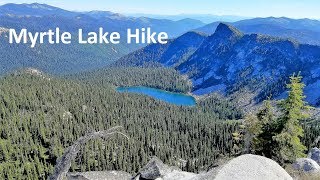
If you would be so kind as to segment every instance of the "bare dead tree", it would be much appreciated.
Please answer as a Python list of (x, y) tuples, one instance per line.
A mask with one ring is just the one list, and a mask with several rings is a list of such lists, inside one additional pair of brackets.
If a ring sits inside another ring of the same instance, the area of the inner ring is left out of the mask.
[(81, 147), (85, 145), (88, 141), (101, 138), (102, 139), (107, 140), (117, 134), (121, 135), (128, 139), (129, 139), (125, 134), (121, 132), (122, 127), (121, 126), (117, 126), (105, 131), (102, 131), (90, 133), (85, 135), (81, 137), (76, 141), (75, 141), (73, 145), (67, 148), (62, 157), (58, 159), (57, 160), (53, 174), (49, 177), (49, 180), (64, 180), (67, 178), (67, 174), (71, 166), (71, 162), (75, 159)]

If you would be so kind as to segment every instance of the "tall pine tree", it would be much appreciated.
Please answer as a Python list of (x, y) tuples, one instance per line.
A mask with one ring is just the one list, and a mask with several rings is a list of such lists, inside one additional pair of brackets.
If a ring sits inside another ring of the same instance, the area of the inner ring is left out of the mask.
[(297, 76), (294, 75), (290, 77), (290, 83), (286, 86), (289, 90), (288, 98), (280, 103), (280, 109), (282, 114), (279, 120), (281, 126), (283, 126), (281, 133), (275, 136), (274, 139), (277, 143), (277, 147), (276, 151), (277, 159), (280, 163), (291, 162), (295, 160), (296, 158), (305, 156), (304, 152), (306, 151), (306, 147), (301, 143), (300, 138), (304, 135), (303, 129), (299, 121), (309, 117), (303, 112), (308, 109), (307, 103), (304, 101), (305, 97), (303, 94), (303, 89), (305, 85), (301, 82), (302, 78), (299, 73)]

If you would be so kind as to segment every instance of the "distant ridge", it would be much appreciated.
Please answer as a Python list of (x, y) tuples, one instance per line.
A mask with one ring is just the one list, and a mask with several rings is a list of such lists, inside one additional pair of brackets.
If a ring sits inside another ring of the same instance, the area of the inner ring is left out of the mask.
[(57, 15), (71, 17), (69, 16), (74, 16), (78, 13), (76, 13), (59, 8), (45, 4), (36, 3), (28, 4), (24, 3), (22, 4), (18, 4), (11, 3), (7, 4), (0, 6), (0, 15), (11, 15), (24, 16), (29, 15), (36, 16), (40, 16)]
[(39, 45), (32, 49), (28, 44), (9, 44), (7, 29), (12, 28), (19, 30), (25, 28), (32, 32), (46, 31), (59, 27), (61, 31), (67, 31), (73, 34), (73, 41), (77, 39), (76, 37), (80, 28), (87, 32), (92, 31), (97, 32), (99, 27), (103, 27), (105, 31), (111, 32), (115, 31), (121, 33), (122, 39), (126, 39), (126, 33), (128, 28), (132, 29), (150, 27), (156, 32), (167, 32), (170, 38), (175, 38), (188, 31), (205, 25), (201, 21), (190, 19), (186, 19), (179, 21), (175, 21), (164, 19), (156, 19), (144, 17), (139, 18), (124, 16), (116, 13), (105, 11), (75, 12), (69, 11), (49, 5), (36, 3), (30, 4), (15, 4), (11, 3), (0, 6), (0, 58), (2, 61), (0, 64), (0, 75), (22, 68), (33, 67), (51, 74), (57, 74), (76, 73), (84, 71), (94, 70), (98, 68), (105, 67), (109, 65), (121, 57), (146, 45), (143, 44), (129, 44), (124, 42), (116, 45), (111, 45), (99, 44), (87, 46), (74, 42), (69, 45), (59, 44), (51, 45), (47, 43)]
[[(316, 45), (320, 45), (320, 21), (318, 20), (306, 19), (308, 18), (302, 19), (292, 19), (284, 17), (281, 18), (269, 17), (267, 18), (256, 18), (243, 20), (234, 22), (227, 23), (239, 29), (243, 32), (248, 34), (249, 33), (267, 34), (268, 35), (275, 36), (283, 38), (292, 38), (297, 40), (302, 43)], [(195, 30), (210, 34), (214, 33), (214, 32), (220, 22), (214, 22), (209, 24)]]

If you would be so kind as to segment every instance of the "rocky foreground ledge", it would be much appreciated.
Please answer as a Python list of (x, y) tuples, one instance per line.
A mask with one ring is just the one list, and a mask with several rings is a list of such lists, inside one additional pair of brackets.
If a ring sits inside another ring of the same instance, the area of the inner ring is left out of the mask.
[(215, 168), (205, 173), (197, 174), (183, 171), (176, 167), (172, 167), (165, 165), (162, 161), (155, 157), (150, 160), (148, 164), (144, 167), (134, 176), (131, 175), (125, 172), (117, 171), (94, 172), (76, 173), (68, 173), (66, 177), (70, 180), (156, 180), (217, 180), (292, 180), (293, 178), (278, 164), (274, 161), (270, 159), (260, 156), (248, 154), (247, 155), (243, 155), (233, 159), (224, 165), (225, 166)]

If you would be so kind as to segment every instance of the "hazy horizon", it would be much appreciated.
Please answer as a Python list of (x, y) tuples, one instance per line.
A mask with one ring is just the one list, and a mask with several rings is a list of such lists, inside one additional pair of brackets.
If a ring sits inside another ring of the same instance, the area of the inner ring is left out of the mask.
[(182, 15), (189, 16), (187, 15), (210, 16), (234, 16), (250, 18), (259, 17), (285, 17), (297, 19), (307, 18), (320, 20), (320, 12), (317, 7), (320, 7), (320, 1), (313, 0), (309, 0), (309, 3), (301, 2), (298, 0), (283, 0), (279, 2), (275, 0), (262, 0), (258, 2), (253, 0), (247, 0), (239, 2), (232, 0), (228, 0), (221, 2), (217, 0), (202, 0), (202, 2), (196, 1), (174, 2), (167, 0), (163, 0), (159, 2), (143, 0), (135, 0), (134, 2), (129, 0), (124, 0), (120, 2), (111, 1), (103, 1), (93, 0), (89, 2), (82, 0), (68, 0), (70, 1), (55, 0), (51, 1), (47, 0), (25, 0), (21, 1), (11, 0), (12, 1), (4, 0), (0, 0), (0, 5), (11, 3), (21, 4), (25, 3), (29, 4), (36, 3), (46, 4), (64, 9), (72, 11), (92, 11), (96, 10), (101, 11), (108, 11), (128, 15), (141, 14), (159, 16), (177, 16)]

